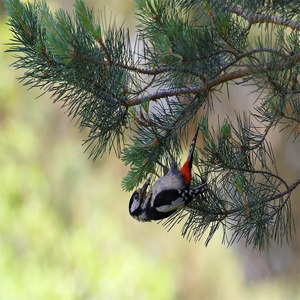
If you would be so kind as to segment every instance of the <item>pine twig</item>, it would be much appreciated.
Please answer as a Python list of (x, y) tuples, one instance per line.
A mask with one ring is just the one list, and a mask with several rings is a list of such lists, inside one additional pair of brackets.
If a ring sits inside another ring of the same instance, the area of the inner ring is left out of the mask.
[(254, 13), (248, 13), (242, 10), (242, 8), (238, 7), (229, 7), (229, 10), (236, 14), (237, 15), (242, 17), (247, 20), (250, 24), (261, 23), (268, 23), (280, 25), (284, 26), (289, 27), (292, 29), (300, 29), (300, 23), (296, 21), (279, 17), (277, 16), (264, 14)]

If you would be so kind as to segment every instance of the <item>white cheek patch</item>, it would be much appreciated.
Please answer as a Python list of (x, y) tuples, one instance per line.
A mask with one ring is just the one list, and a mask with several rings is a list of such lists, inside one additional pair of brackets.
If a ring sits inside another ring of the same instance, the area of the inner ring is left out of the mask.
[(162, 212), (168, 212), (174, 210), (176, 210), (185, 206), (183, 205), (185, 204), (182, 197), (180, 197), (170, 203), (169, 205), (164, 205), (157, 207), (156, 208), (157, 211)]
[(139, 205), (140, 205), (140, 201), (135, 199), (134, 198), (134, 202), (133, 200), (131, 207), (130, 205), (130, 211), (133, 212), (138, 209)]

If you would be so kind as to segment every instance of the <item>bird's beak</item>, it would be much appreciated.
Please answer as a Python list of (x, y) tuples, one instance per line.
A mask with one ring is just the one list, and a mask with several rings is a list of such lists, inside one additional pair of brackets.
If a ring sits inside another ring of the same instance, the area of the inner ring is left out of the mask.
[(151, 178), (148, 178), (142, 187), (143, 188), (138, 189), (137, 191), (140, 197), (145, 195), (148, 185), (149, 186)]

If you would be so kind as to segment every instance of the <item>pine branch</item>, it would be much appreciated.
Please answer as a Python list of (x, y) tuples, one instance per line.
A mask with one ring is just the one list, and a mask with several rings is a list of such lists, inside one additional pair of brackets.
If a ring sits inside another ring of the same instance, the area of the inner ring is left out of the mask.
[(297, 188), (297, 187), (300, 183), (300, 178), (297, 178), (293, 183), (288, 186), (286, 190), (282, 192), (277, 195), (275, 195), (266, 199), (266, 202), (275, 200), (284, 196), (287, 194), (291, 194), (292, 191)]
[[(224, 220), (231, 215), (235, 214), (245, 209), (243, 207), (232, 209), (227, 209), (222, 212), (223, 211), (218, 212), (210, 211), (203, 208), (199, 208), (193, 207), (194, 210), (197, 210), (205, 214), (209, 215), (220, 216), (220, 214), (223, 214), (222, 221)], [(297, 187), (300, 183), (300, 178), (297, 178), (292, 184), (288, 185), (287, 186), (286, 190), (283, 191), (264, 200), (264, 203), (270, 202), (283, 197), (288, 194), (290, 195), (293, 190), (297, 188)], [(261, 171), (255, 170), (257, 171), (253, 173), (262, 173)], [(285, 182), (281, 179), (280, 177), (281, 181)]]
[[(206, 245), (217, 230), (222, 228), (224, 240), (230, 245), (241, 238), (245, 238), (246, 244), (262, 250), (273, 240), (279, 241), (290, 236), (292, 225), (290, 198), (300, 182), (298, 177), (290, 186), (276, 169), (276, 160), (268, 138), (270, 131), (278, 129), (278, 124), (283, 124), (282, 132), (290, 131), (297, 139), (300, 116), (298, 75), (300, 58), (298, 30), (299, 22), (294, 20), (295, 14), (289, 6), (289, 13), (282, 9), (278, 17), (276, 10), (280, 5), (272, 1), (266, 5), (260, 0), (250, 1), (208, 1), (204, 6), (202, 1), (141, 0), (137, 2), (139, 25), (135, 48), (131, 47), (130, 34), (121, 27), (95, 20), (93, 11), (87, 8), (82, 0), (75, 0), (75, 12), (72, 16), (61, 10), (52, 15), (45, 2), (22, 3), (18, 0), (5, 0), (13, 37), (9, 50), (15, 54), (16, 60), (12, 66), (26, 70), (21, 80), (26, 85), (51, 93), (55, 101), (60, 101), (67, 109), (69, 116), (77, 119), (80, 129), (89, 129), (86, 141), (90, 156), (94, 159), (113, 149), (130, 169), (122, 184), (125, 190), (131, 191), (147, 178), (162, 176), (164, 167), (172, 160), (181, 157), (183, 141), (187, 142), (189, 124), (198, 123), (202, 132), (203, 146), (194, 162), (199, 174), (194, 174), (193, 185), (200, 185), (205, 180), (208, 184), (208, 192), (190, 203), (188, 207), (171, 216), (165, 223), (170, 228), (187, 217), (182, 229), (183, 236), (197, 240), (209, 229)], [(217, 95), (223, 84), (231, 83), (252, 85), (258, 94), (253, 110), (241, 117), (237, 113), (236, 126), (228, 119), (210, 129), (208, 123), (209, 110), (212, 92)], [(275, 32), (268, 31), (264, 38), (250, 39), (249, 32), (251, 24), (274, 24)]]
[(229, 6), (225, 7), (237, 15), (242, 17), (248, 21), (250, 25), (257, 23), (267, 23), (280, 25), (284, 26), (289, 27), (294, 30), (295, 29), (299, 30), (300, 28), (300, 23), (296, 21), (289, 19), (282, 18), (274, 15), (261, 14), (257, 13), (248, 13), (244, 11), (241, 7), (227, 7)]
[(72, 55), (79, 58), (95, 64), (95, 65), (106, 66), (112, 66), (121, 68), (125, 70), (132, 71), (142, 74), (149, 75), (156, 75), (164, 73), (169, 71), (172, 69), (169, 67), (165, 67), (153, 69), (147, 69), (123, 64), (121, 63), (111, 61), (113, 60), (104, 61), (96, 60), (92, 58), (86, 56), (80, 55), (72, 51)]
[(234, 72), (227, 74), (225, 74), (216, 79), (210, 81), (206, 84), (202, 86), (191, 87), (187, 88), (172, 89), (164, 91), (156, 92), (145, 97), (130, 100), (129, 105), (132, 106), (140, 104), (143, 99), (146, 99), (150, 101), (154, 101), (163, 98), (174, 96), (180, 96), (190, 94), (197, 94), (208, 90), (218, 85), (226, 82), (229, 81), (247, 76), (251, 74), (251, 72), (248, 68), (247, 70), (234, 71)]
[[(224, 83), (255, 74), (257, 71), (253, 70), (253, 68), (248, 68), (236, 71), (235, 71), (221, 75), (212, 80), (208, 81), (205, 85), (193, 87), (175, 89), (171, 89), (164, 91), (156, 92), (147, 96), (139, 98), (129, 100), (128, 105), (133, 106), (141, 104), (142, 100), (155, 101), (163, 98), (175, 96), (180, 96), (190, 94), (197, 94), (206, 91), (208, 91), (217, 86)], [(300, 61), (300, 53), (294, 54), (296, 55), (291, 56), (289, 62), (285, 64), (291, 64), (291, 61), (296, 62)], [(247, 54), (242, 55), (242, 57), (247, 56), (255, 52), (254, 49)], [(283, 64), (282, 67), (286, 67)], [(227, 69), (230, 66), (226, 66)], [(222, 71), (226, 69), (222, 69)], [(231, 67), (231, 62), (230, 65)]]

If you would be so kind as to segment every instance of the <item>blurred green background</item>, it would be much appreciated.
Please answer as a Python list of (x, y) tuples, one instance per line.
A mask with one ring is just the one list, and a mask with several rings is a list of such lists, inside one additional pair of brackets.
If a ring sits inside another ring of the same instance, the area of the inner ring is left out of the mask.
[[(160, 225), (153, 223), (145, 224), (136, 222), (128, 215), (128, 203), (130, 194), (122, 191), (120, 182), (128, 170), (112, 154), (92, 164), (81, 145), (86, 134), (79, 132), (58, 104), (53, 104), (49, 93), (37, 99), (39, 90), (27, 90), (15, 79), (23, 73), (8, 66), (14, 61), (11, 54), (5, 53), (11, 34), (7, 25), (3, 2), (0, 2), (0, 211), (0, 299), (139, 299), (241, 299), (300, 299), (299, 235), (295, 234), (292, 243), (281, 248), (274, 245), (267, 253), (260, 254), (245, 248), (243, 244), (228, 248), (221, 244), (221, 233), (216, 236), (206, 249), (202, 242), (195, 244), (182, 239), (180, 235), (180, 226), (168, 232)], [(103, 8), (117, 16), (120, 22), (125, 21), (126, 26), (133, 27), (136, 22), (134, 14), (134, 1), (95, 1), (85, 1), (96, 10)], [(72, 10), (73, 1), (47, 1), (52, 9), (61, 8)], [(299, 192), (293, 201), (296, 227), (299, 231)], [(293, 175), (299, 171), (286, 163), (286, 173)], [(283, 162), (291, 154), (284, 148), (280, 158)], [(230, 101), (228, 110), (236, 109)], [(237, 90), (235, 94), (243, 93)]]

